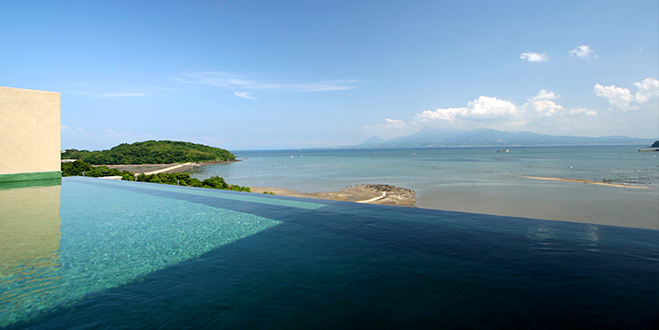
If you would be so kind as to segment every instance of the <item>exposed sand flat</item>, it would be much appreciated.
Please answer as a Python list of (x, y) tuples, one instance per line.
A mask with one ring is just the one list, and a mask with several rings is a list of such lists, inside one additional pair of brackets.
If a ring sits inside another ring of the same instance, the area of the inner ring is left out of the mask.
[(526, 178), (539, 180), (558, 181), (573, 182), (591, 184), (608, 186), (625, 188), (642, 189), (649, 189), (649, 187), (643, 186), (639, 186), (627, 185), (608, 183), (592, 181), (589, 180), (571, 179), (556, 178), (546, 177), (524, 176), (519, 176)]
[(372, 198), (367, 200), (357, 201), (357, 203), (371, 203), (382, 199), (386, 197), (387, 193), (385, 192), (383, 192), (382, 195)]
[(268, 192), (276, 195), (280, 195), (296, 197), (320, 199), (343, 201), (374, 204), (414, 207), (417, 201), (414, 191), (409, 189), (396, 187), (388, 185), (380, 185), (364, 184), (343, 189), (339, 191), (329, 192), (302, 193), (294, 190), (278, 188), (260, 187), (249, 187), (253, 193), (261, 193)]
[(149, 172), (145, 172), (142, 174), (149, 175), (169, 172), (185, 167), (186, 169), (184, 170), (186, 170), (191, 167), (197, 166), (199, 166), (194, 163), (190, 162), (189, 163), (185, 163), (176, 165), (153, 171)]
[(135, 173), (149, 173), (153, 174), (153, 172), (162, 173), (172, 173), (185, 172), (190, 170), (194, 166), (179, 166), (182, 164), (139, 164), (137, 165), (102, 165), (111, 168), (117, 169), (121, 171), (129, 171)]

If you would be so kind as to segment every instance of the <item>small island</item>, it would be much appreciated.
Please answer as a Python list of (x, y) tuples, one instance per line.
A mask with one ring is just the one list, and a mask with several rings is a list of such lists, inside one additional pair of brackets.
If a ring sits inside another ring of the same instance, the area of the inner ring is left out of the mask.
[(151, 141), (137, 142), (131, 144), (123, 143), (108, 150), (96, 151), (69, 149), (62, 152), (61, 159), (77, 159), (93, 165), (127, 165), (150, 164), (197, 163), (203, 163), (235, 161), (236, 158), (234, 154), (227, 150), (188, 142), (172, 141), (164, 140), (160, 141), (150, 140)]
[[(69, 149), (62, 152), (61, 176), (78, 176), (103, 177), (131, 181), (138, 181), (196, 187), (230, 190), (249, 192), (249, 188), (240, 186), (227, 184), (223, 178), (215, 176), (202, 181), (192, 177), (187, 173), (175, 173), (185, 171), (200, 162), (205, 164), (212, 163), (212, 164), (236, 161), (235, 156), (227, 150), (188, 142), (170, 141), (151, 141), (121, 144), (108, 150), (96, 151)], [(145, 168), (153, 168), (157, 170), (144, 171)]]

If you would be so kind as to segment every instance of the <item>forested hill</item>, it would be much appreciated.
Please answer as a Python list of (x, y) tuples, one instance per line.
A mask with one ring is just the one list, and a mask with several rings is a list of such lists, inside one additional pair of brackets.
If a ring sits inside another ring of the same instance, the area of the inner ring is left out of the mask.
[(62, 159), (78, 159), (90, 164), (99, 165), (130, 164), (163, 164), (193, 162), (206, 162), (235, 160), (235, 156), (227, 150), (203, 145), (186, 142), (172, 141), (152, 141), (137, 142), (132, 144), (121, 144), (108, 150), (96, 151), (69, 149), (62, 153)]

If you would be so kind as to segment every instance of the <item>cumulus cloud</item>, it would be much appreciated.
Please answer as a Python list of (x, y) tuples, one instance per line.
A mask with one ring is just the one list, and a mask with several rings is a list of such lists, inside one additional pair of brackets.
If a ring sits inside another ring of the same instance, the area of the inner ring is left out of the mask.
[(390, 127), (397, 128), (402, 128), (406, 126), (406, 124), (404, 121), (385, 118), (385, 120)]
[(549, 59), (549, 55), (545, 53), (525, 52), (520, 55), (520, 59), (525, 60), (529, 62), (535, 63), (548, 61)]
[(234, 92), (234, 95), (239, 97), (242, 98), (252, 100), (258, 100), (257, 98), (250, 96), (248, 92)]
[[(377, 133), (381, 137), (394, 137), (406, 135), (416, 132), (425, 127), (448, 129), (473, 129), (481, 127), (512, 131), (523, 129), (550, 134), (574, 134), (575, 129), (588, 135), (623, 134), (633, 136), (656, 135), (656, 114), (659, 107), (659, 79), (648, 78), (633, 84), (637, 92), (614, 85), (606, 86), (598, 84), (594, 86), (596, 96), (608, 99), (613, 107), (608, 111), (603, 111), (589, 107), (575, 105), (567, 106), (560, 104), (561, 96), (553, 91), (542, 89), (521, 104), (491, 96), (480, 96), (461, 107), (446, 107), (422, 111), (413, 115), (409, 121), (385, 118), (385, 123), (363, 127), (370, 133)], [(609, 111), (617, 108), (623, 111)], [(636, 109), (634, 113), (629, 112)]]
[(569, 111), (569, 115), (574, 116), (580, 116), (593, 117), (598, 116), (598, 113), (594, 110), (582, 107), (574, 107), (576, 108), (571, 108)]
[(638, 91), (635, 96), (636, 102), (643, 104), (655, 101), (659, 98), (659, 80), (651, 78), (647, 78), (641, 82), (636, 82), (633, 84), (637, 87)]
[(523, 108), (528, 110), (531, 112), (540, 116), (549, 117), (553, 116), (560, 112), (563, 108), (562, 106), (555, 103), (554, 101), (561, 97), (552, 91), (542, 90), (537, 93), (537, 95), (527, 100)]
[(439, 108), (435, 110), (427, 110), (420, 113), (416, 114), (415, 119), (419, 121), (444, 121), (453, 122), (457, 118), (462, 116), (470, 110), (464, 106), (460, 108)]
[[(583, 107), (567, 108), (557, 102), (561, 98), (557, 93), (543, 89), (520, 105), (511, 101), (489, 96), (481, 96), (469, 102), (463, 107), (449, 107), (423, 111), (414, 115), (413, 119), (408, 123), (403, 123), (396, 125), (409, 129), (413, 128), (418, 129), (425, 126), (436, 127), (472, 128), (483, 127), (502, 129), (514, 129), (538, 127), (538, 126), (547, 127), (572, 119), (598, 116), (597, 111)], [(380, 128), (393, 127), (381, 125)]]
[(571, 50), (569, 55), (574, 56), (583, 59), (593, 59), (598, 57), (590, 47), (590, 45), (581, 45), (576, 48)]
[(646, 108), (646, 105), (654, 105), (657, 101), (659, 97), (659, 80), (652, 78), (648, 78), (640, 82), (633, 83), (639, 91), (633, 94), (631, 90), (613, 85), (605, 86), (597, 83), (594, 87), (594, 91), (598, 97), (606, 98), (613, 107), (612, 109), (618, 109), (624, 111), (631, 111), (642, 110)]
[(480, 96), (479, 98), (469, 102), (467, 107), (453, 108), (439, 108), (435, 110), (426, 110), (416, 115), (415, 119), (419, 121), (435, 121), (439, 120), (444, 121), (453, 122), (459, 119), (477, 120), (498, 119), (496, 118), (510, 117), (516, 115), (519, 108), (509, 101), (497, 99), (496, 97)]
[(469, 111), (465, 114), (469, 117), (477, 119), (484, 119), (497, 118), (516, 115), (519, 109), (512, 102), (498, 99), (494, 97), (481, 96), (477, 99), (469, 102), (468, 105)]

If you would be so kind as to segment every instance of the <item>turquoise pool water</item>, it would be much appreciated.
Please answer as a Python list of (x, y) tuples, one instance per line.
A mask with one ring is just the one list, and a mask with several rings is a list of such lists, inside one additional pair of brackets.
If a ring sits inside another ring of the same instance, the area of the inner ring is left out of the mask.
[(130, 328), (304, 328), (309, 329), (380, 328), (654, 328), (659, 320), (659, 231), (429, 210), (368, 205), (129, 182), (121, 182), (87, 178), (63, 178), (61, 185), (0, 190), (0, 232), (0, 327), (9, 329)]

